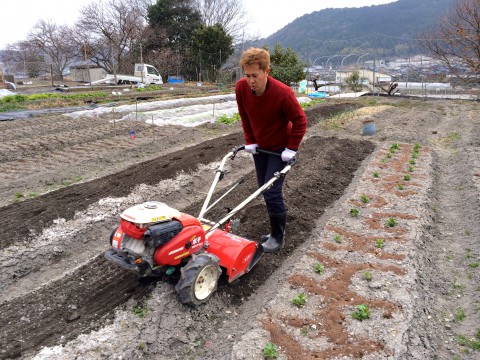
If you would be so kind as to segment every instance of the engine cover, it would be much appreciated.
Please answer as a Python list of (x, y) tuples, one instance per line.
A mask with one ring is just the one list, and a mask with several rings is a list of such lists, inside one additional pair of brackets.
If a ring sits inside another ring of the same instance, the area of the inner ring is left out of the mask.
[(169, 221), (180, 216), (180, 212), (176, 210), (161, 202), (155, 201), (150, 201), (128, 208), (119, 216), (123, 219), (133, 223), (137, 225), (143, 225), (162, 222)]
[(165, 244), (174, 237), (182, 231), (183, 227), (180, 221), (176, 220), (171, 220), (173, 221), (164, 222), (156, 224), (150, 225), (146, 228), (144, 235), (145, 244), (150, 247), (154, 249)]

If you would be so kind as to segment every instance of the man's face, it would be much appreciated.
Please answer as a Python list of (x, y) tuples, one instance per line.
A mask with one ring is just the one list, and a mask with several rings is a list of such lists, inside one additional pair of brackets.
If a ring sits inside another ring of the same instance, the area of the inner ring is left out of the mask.
[(254, 91), (256, 95), (262, 95), (265, 90), (267, 82), (267, 77), (271, 69), (267, 69), (266, 71), (260, 69), (259, 64), (254, 64), (252, 65), (245, 65), (243, 68), (247, 81), (252, 91)]

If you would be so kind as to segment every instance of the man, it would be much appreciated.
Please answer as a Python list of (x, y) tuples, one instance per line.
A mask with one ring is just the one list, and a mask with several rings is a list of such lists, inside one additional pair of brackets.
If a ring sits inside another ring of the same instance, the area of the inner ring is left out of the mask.
[[(256, 170), (258, 186), (261, 186), (273, 177), (274, 173), (282, 170), (287, 162), (295, 156), (306, 130), (307, 123), (305, 114), (292, 90), (284, 84), (270, 76), (270, 56), (267, 50), (256, 48), (250, 48), (244, 52), (240, 61), (245, 77), (239, 80), (236, 85), (236, 98), (245, 138), (245, 150), (253, 155)], [(270, 219), (271, 233), (262, 237), (264, 252), (274, 252), (284, 247), (284, 239), (286, 220), (286, 209), (282, 194), (283, 178), (279, 178), (264, 194), (264, 198)], [(256, 147), (278, 153), (280, 156), (256, 152)]]

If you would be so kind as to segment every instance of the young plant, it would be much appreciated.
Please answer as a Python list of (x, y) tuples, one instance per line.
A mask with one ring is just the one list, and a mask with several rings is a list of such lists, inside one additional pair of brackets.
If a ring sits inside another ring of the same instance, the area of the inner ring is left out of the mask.
[(392, 218), (388, 218), (385, 224), (388, 227), (395, 227), (397, 224), (397, 220), (395, 218), (391, 217)]
[(320, 274), (323, 274), (324, 272), (324, 265), (320, 263), (316, 263), (314, 266), (315, 273), (316, 272)]
[(352, 313), (352, 317), (358, 320), (362, 321), (368, 319), (370, 316), (370, 310), (367, 304), (362, 304), (356, 306), (356, 310)]
[(413, 172), (414, 170), (414, 166), (409, 166), (409, 170), (408, 168), (409, 172)]
[(373, 177), (375, 178), (379, 178), (379, 172), (378, 171), (374, 171), (373, 173)]
[(466, 317), (466, 314), (464, 309), (462, 308), (458, 308), (455, 313), (454, 316), (456, 321), (459, 322), (463, 321)]
[(277, 358), (278, 354), (277, 349), (277, 345), (273, 343), (268, 342), (265, 346), (263, 352), (264, 358), (269, 359), (273, 359)]
[(15, 200), (19, 200), (25, 196), (20, 192), (16, 192), (14, 195)]
[(142, 318), (143, 318), (147, 315), (148, 311), (148, 308), (145, 306), (136, 306), (132, 308), (132, 313), (136, 316)]
[(387, 153), (386, 156), (386, 158), (390, 159), (392, 157), (391, 153)]
[(398, 144), (397, 143), (393, 143), (390, 148), (391, 149), (396, 150), (400, 150), (400, 148)]
[(293, 304), (300, 308), (305, 306), (306, 302), (306, 296), (304, 292), (297, 294), (291, 301)]
[(358, 217), (358, 216), (360, 212), (357, 208), (354, 207), (350, 209), (350, 215), (353, 217)]
[(409, 162), (410, 165), (415, 165), (416, 163), (414, 159), (410, 159)]
[(342, 237), (338, 234), (336, 234), (333, 238), (334, 241), (338, 243), (341, 243), (342, 241)]
[(399, 190), (404, 190), (404, 186), (400, 184), (397, 186), (398, 191)]
[(307, 336), (309, 331), (309, 327), (306, 325), (304, 326), (300, 329), (300, 331), (303, 336)]
[(380, 239), (376, 239), (376, 241), (375, 239), (376, 245), (375, 244), (376, 248), (382, 249), (384, 246), (384, 240), (379, 238)]
[(463, 335), (458, 335), (456, 339), (456, 341), (459, 345), (464, 346), (476, 351), (480, 350), (480, 339), (477, 335), (477, 338), (470, 338)]
[(361, 195), (360, 197), (360, 201), (363, 203), (367, 203), (371, 200), (370, 199), (369, 197), (365, 195)]
[(369, 271), (364, 271), (363, 276), (363, 278), (367, 281), (371, 281), (373, 277), (371, 272)]
[(403, 180), (405, 181), (409, 181), (411, 179), (410, 175), (407, 174), (403, 176)]

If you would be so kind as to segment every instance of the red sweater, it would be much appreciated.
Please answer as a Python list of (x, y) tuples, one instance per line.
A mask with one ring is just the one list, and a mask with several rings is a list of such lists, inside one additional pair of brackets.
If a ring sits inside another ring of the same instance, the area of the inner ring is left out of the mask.
[(268, 150), (283, 150), (285, 147), (295, 151), (298, 149), (306, 130), (307, 124), (306, 116), (297, 99), (292, 89), (281, 82), (269, 76), (266, 89), (260, 97), (253, 94), (245, 78), (240, 79), (235, 86), (236, 98), (244, 132), (246, 144), (258, 144), (260, 148)]

